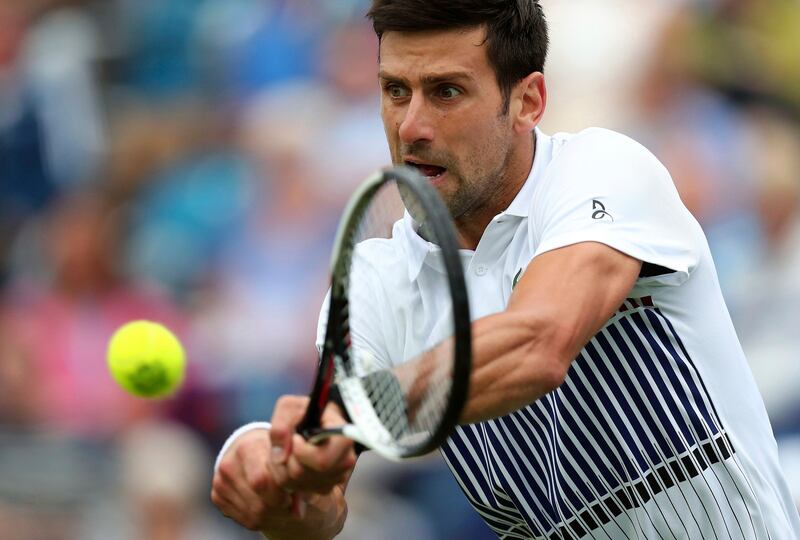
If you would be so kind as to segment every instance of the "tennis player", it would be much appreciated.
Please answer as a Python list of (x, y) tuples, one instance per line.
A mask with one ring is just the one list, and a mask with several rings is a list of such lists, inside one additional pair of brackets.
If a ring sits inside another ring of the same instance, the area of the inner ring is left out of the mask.
[[(458, 429), (441, 451), (469, 501), (500, 538), (711, 539), (800, 539), (800, 522), (778, 464), (775, 440), (761, 399), (731, 324), (703, 232), (681, 202), (667, 170), (646, 149), (623, 135), (601, 129), (550, 136), (536, 128), (547, 105), (544, 68), (548, 39), (542, 8), (535, 0), (374, 0), (369, 14), (380, 41), (381, 113), (394, 164), (415, 165), (438, 189), (454, 218), (463, 248), (473, 317), (473, 370), (470, 395)], [(306, 397), (286, 396), (277, 403), (271, 423), (246, 426), (233, 435), (219, 455), (211, 499), (228, 517), (271, 538), (331, 538), (342, 528), (346, 515), (345, 488), (356, 459), (352, 441), (337, 437), (318, 447), (293, 434), (306, 406)], [(377, 280), (393, 287), (375, 287), (378, 320), (389, 321), (369, 336), (387, 364), (421, 347), (435, 315), (418, 307), (435, 302), (445, 291), (414, 285), (425, 279), (427, 247), (410, 226), (396, 228), (399, 255), (374, 261)], [(331, 426), (344, 422), (335, 405), (326, 408), (324, 422)]]

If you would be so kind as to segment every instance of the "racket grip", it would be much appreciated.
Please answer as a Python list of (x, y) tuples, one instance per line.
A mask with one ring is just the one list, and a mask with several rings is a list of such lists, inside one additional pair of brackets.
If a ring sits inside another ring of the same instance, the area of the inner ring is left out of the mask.
[(310, 433), (314, 430), (319, 428), (320, 424), (321, 411), (318, 408), (313, 402), (310, 402), (302, 421), (296, 426), (296, 432), (308, 440), (308, 433)]

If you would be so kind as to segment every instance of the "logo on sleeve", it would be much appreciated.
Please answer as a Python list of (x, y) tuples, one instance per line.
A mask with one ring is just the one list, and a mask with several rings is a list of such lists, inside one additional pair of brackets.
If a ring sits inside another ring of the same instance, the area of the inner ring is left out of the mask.
[(513, 291), (517, 284), (522, 274), (522, 268), (520, 268), (514, 277), (512, 281), (512, 291)]
[(597, 220), (601, 220), (605, 218), (609, 218), (613, 223), (614, 219), (612, 215), (607, 212), (605, 206), (599, 200), (593, 199), (592, 202), (593, 211), (592, 215), (592, 219)]

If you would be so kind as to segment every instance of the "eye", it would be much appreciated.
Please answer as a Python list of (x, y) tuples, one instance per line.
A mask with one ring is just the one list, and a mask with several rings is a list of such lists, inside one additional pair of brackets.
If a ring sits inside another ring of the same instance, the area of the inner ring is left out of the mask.
[(447, 85), (441, 86), (438, 90), (439, 97), (445, 100), (451, 100), (461, 95), (462, 91), (458, 88), (454, 86)]
[(393, 99), (401, 99), (407, 97), (408, 93), (407, 89), (397, 84), (392, 83), (385, 85), (385, 92)]

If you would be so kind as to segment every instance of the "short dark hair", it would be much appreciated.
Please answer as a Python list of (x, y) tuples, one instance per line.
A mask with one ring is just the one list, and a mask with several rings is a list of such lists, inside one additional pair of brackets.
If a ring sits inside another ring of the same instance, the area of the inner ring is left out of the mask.
[(431, 30), (442, 30), (486, 26), (487, 59), (495, 72), (497, 81), (504, 99), (504, 110), (508, 107), (512, 87), (532, 72), (543, 72), (549, 44), (547, 23), (539, 0), (373, 0), (371, 8), (367, 14), (379, 39), (387, 31), (402, 31), (407, 32)]

